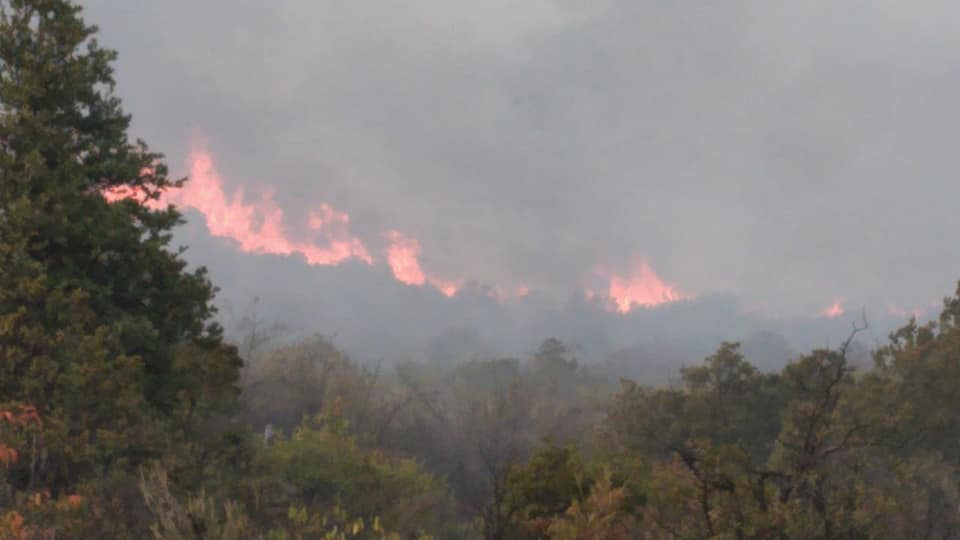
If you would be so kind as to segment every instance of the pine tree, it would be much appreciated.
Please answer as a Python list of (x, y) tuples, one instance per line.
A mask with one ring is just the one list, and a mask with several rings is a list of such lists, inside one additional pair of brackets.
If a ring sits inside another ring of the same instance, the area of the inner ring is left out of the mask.
[[(162, 155), (151, 151), (144, 142), (128, 140), (129, 119), (115, 94), (112, 65), (117, 53), (100, 47), (94, 37), (97, 29), (83, 22), (79, 7), (66, 0), (0, 0), (0, 405), (17, 403), (35, 406), (44, 422), (44, 434), (34, 457), (9, 476), (14, 490), (58, 489), (125, 470), (188, 442), (202, 429), (209, 414), (230, 404), (237, 395), (236, 382), (240, 361), (234, 348), (223, 344), (221, 328), (212, 322), (214, 290), (203, 270), (187, 271), (180, 250), (171, 249), (171, 229), (182, 221), (175, 209), (142, 204), (183, 181), (170, 179)], [(111, 204), (101, 194), (110, 189), (124, 189), (138, 196)]]

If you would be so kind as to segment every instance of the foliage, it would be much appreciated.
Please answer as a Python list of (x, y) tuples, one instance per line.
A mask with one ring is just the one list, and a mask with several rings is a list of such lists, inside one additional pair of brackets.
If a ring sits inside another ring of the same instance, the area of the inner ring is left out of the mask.
[[(164, 470), (155, 465), (148, 470), (141, 472), (141, 489), (146, 502), (156, 521), (149, 527), (154, 540), (245, 540), (249, 539), (272, 540), (316, 539), (331, 540), (369, 539), (374, 540), (398, 540), (402, 537), (396, 533), (386, 531), (377, 516), (368, 521), (361, 518), (352, 518), (337, 506), (328, 512), (316, 513), (303, 506), (291, 505), (281, 519), (265, 528), (261, 528), (254, 524), (238, 503), (228, 500), (223, 502), (202, 492), (196, 495), (176, 494)], [(429, 540), (429, 536), (415, 536), (420, 540)]]
[[(605, 439), (614, 453), (639, 452), (649, 461), (650, 474), (644, 481), (644, 499), (635, 513), (652, 529), (652, 537), (821, 538), (880, 538), (925, 535), (952, 537), (958, 532), (955, 512), (957, 492), (955, 459), (950, 458), (952, 423), (941, 413), (953, 406), (950, 391), (937, 392), (933, 378), (944, 378), (939, 384), (951, 384), (950, 371), (960, 355), (952, 324), (956, 299), (948, 299), (940, 324), (919, 328), (912, 322), (892, 336), (892, 344), (878, 351), (878, 368), (859, 376), (847, 361), (847, 352), (858, 330), (837, 350), (816, 350), (787, 365), (778, 375), (760, 375), (739, 356), (734, 345), (726, 343), (700, 367), (683, 370), (683, 388), (650, 390), (628, 383), (612, 401)], [(915, 386), (926, 370), (929, 377), (922, 389)]]
[(555, 540), (618, 540), (631, 538), (634, 527), (630, 517), (622, 509), (628, 490), (624, 487), (614, 487), (611, 476), (608, 472), (598, 478), (586, 500), (574, 500), (563, 514), (553, 519), (548, 528), (546, 536)]
[(297, 428), (304, 417), (331, 412), (336, 407), (338, 416), (342, 416), (355, 425), (360, 425), (369, 430), (373, 430), (370, 417), (378, 403), (374, 398), (378, 373), (361, 368), (326, 339), (320, 336), (315, 336), (298, 343), (285, 345), (264, 353), (258, 361), (245, 367), (243, 375), (243, 390), (246, 407), (245, 420), (255, 426), (263, 427), (267, 424), (288, 432)]
[(318, 519), (335, 519), (326, 510), (337, 510), (367, 521), (376, 518), (392, 529), (407, 535), (425, 534), (429, 527), (439, 528), (439, 518), (450, 514), (449, 497), (444, 485), (425, 472), (412, 459), (392, 457), (380, 450), (368, 451), (360, 447), (341, 417), (321, 415), (304, 421), (289, 438), (278, 437), (262, 450), (254, 466), (255, 475), (248, 484), (250, 506), (257, 517), (266, 522), (281, 521), (291, 507), (299, 508)]
[(214, 538), (224, 540), (240, 540), (254, 536), (253, 527), (248, 517), (242, 513), (237, 504), (229, 501), (219, 505), (216, 501), (202, 493), (183, 502), (175, 496), (165, 471), (156, 465), (147, 471), (141, 470), (140, 488), (146, 504), (156, 521), (149, 529), (156, 540), (185, 540), (197, 538)]
[[(0, 397), (33, 407), (44, 421), (29, 433), (7, 429), (2, 433), (5, 462), (12, 464), (12, 451), (24, 456), (5, 474), (6, 506), (18, 506), (39, 490), (49, 490), (52, 500), (85, 488), (92, 499), (126, 472), (128, 486), (136, 485), (132, 474), (138, 464), (161, 457), (187, 464), (198, 445), (213, 450), (214, 441), (205, 439), (211, 416), (229, 410), (237, 396), (236, 378), (240, 362), (234, 348), (223, 343), (220, 328), (211, 322), (213, 289), (203, 270), (187, 272), (178, 252), (169, 249), (170, 229), (181, 220), (173, 209), (153, 210), (143, 202), (180, 183), (169, 178), (161, 156), (126, 135), (130, 120), (112, 93), (114, 52), (101, 48), (93, 36), (97, 28), (84, 24), (77, 6), (65, 0), (3, 0), (0, 4)], [(136, 195), (133, 199), (109, 205), (102, 193), (121, 189)]]
[(506, 479), (506, 488), (508, 495), (503, 503), (506, 516), (512, 523), (512, 536), (527, 538), (538, 538), (543, 536), (553, 519), (563, 514), (573, 505), (580, 502), (588, 496), (594, 473), (574, 446), (545, 445), (537, 450), (526, 463), (513, 467)]

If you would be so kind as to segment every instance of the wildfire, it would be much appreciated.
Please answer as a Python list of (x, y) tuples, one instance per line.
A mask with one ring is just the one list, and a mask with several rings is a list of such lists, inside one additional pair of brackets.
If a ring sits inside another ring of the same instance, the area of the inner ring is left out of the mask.
[[(609, 278), (608, 297), (613, 301), (615, 309), (621, 313), (628, 313), (637, 305), (644, 307), (652, 307), (690, 298), (674, 285), (663, 281), (649, 265), (645, 260), (640, 260), (635, 266), (635, 270), (627, 275), (621, 275), (600, 271)], [(588, 299), (594, 294), (588, 290)]]
[(823, 311), (823, 315), (829, 318), (835, 318), (841, 316), (846, 312), (843, 306), (844, 298), (836, 298), (833, 302), (827, 309)]
[[(272, 188), (265, 189), (258, 198), (248, 199), (242, 186), (228, 194), (210, 153), (195, 148), (189, 156), (189, 181), (181, 188), (168, 190), (156, 198), (147, 198), (142, 191), (123, 185), (102, 191), (103, 197), (111, 203), (126, 199), (133, 199), (150, 208), (161, 209), (171, 205), (196, 210), (204, 216), (210, 235), (233, 240), (242, 252), (283, 255), (300, 255), (309, 265), (337, 265), (350, 259), (357, 259), (372, 265), (376, 262), (362, 240), (352, 234), (350, 216), (323, 202), (308, 212), (304, 223), (297, 229), (306, 233), (306, 237), (290, 235), (284, 211), (274, 201)], [(664, 281), (644, 259), (636, 259), (632, 270), (626, 274), (600, 269), (595, 272), (608, 280), (605, 291), (583, 290), (588, 301), (598, 299), (608, 302), (610, 310), (626, 315), (638, 306), (648, 308), (692, 298), (675, 285)], [(431, 287), (448, 297), (453, 297), (464, 288), (464, 281), (442, 278), (425, 270), (420, 263), (421, 245), (418, 240), (397, 230), (389, 230), (384, 234), (388, 244), (382, 253), (395, 279), (409, 286)], [(477, 290), (501, 302), (528, 296), (532, 291), (526, 283), (521, 282), (514, 287), (484, 286)], [(886, 312), (892, 316), (920, 318), (939, 305), (935, 302), (928, 307), (905, 308), (891, 303)], [(830, 319), (845, 315), (844, 298), (838, 296), (820, 315)], [(141, 172), (146, 176), (152, 171), (148, 168)]]
[(126, 199), (133, 199), (138, 200), (141, 204), (145, 204), (151, 207), (156, 207), (155, 201), (145, 201), (140, 194), (133, 189), (127, 186), (117, 186), (106, 189), (102, 193), (103, 197), (109, 202), (112, 203)]
[(312, 265), (335, 265), (351, 258), (356, 258), (372, 265), (373, 260), (362, 242), (349, 233), (349, 216), (323, 204), (308, 216), (308, 227), (321, 242), (300, 241), (289, 238), (284, 227), (284, 211), (274, 203), (272, 190), (265, 191), (259, 201), (249, 203), (245, 201), (243, 188), (238, 188), (230, 199), (223, 189), (223, 181), (215, 169), (211, 157), (206, 152), (196, 152), (191, 156), (190, 179), (183, 188), (170, 194), (171, 203), (197, 210), (205, 216), (210, 233), (215, 236), (230, 238), (238, 243), (242, 251), (248, 252), (287, 255), (300, 254)]
[[(204, 216), (210, 235), (233, 240), (242, 252), (283, 255), (300, 255), (311, 265), (336, 265), (350, 259), (357, 259), (374, 265), (374, 258), (361, 239), (351, 233), (349, 215), (323, 203), (309, 212), (299, 230), (309, 233), (306, 238), (289, 234), (287, 215), (274, 201), (272, 188), (265, 189), (257, 198), (249, 198), (241, 186), (229, 194), (209, 152), (194, 149), (189, 156), (189, 180), (182, 188), (166, 191), (157, 199), (146, 200), (138, 191), (123, 186), (104, 190), (103, 197), (110, 202), (132, 198), (156, 210), (171, 205), (196, 210)], [(607, 295), (616, 311), (627, 314), (634, 306), (650, 307), (689, 298), (673, 285), (663, 281), (645, 261), (641, 261), (630, 275), (606, 274), (609, 280)], [(385, 235), (388, 244), (384, 251), (385, 260), (397, 280), (410, 286), (431, 286), (447, 297), (455, 296), (463, 286), (463, 281), (442, 278), (424, 270), (420, 263), (421, 245), (417, 239), (396, 230), (388, 230)], [(524, 283), (511, 290), (492, 286), (490, 294), (499, 300), (529, 295), (530, 290)], [(588, 299), (596, 293), (587, 290)]]
[[(306, 228), (313, 236), (313, 241), (295, 239), (289, 235), (285, 226), (285, 212), (274, 202), (272, 188), (265, 190), (257, 201), (248, 201), (242, 187), (235, 190), (231, 197), (226, 193), (223, 180), (215, 168), (212, 157), (206, 151), (194, 150), (189, 157), (190, 179), (182, 188), (165, 192), (158, 200), (145, 200), (139, 192), (125, 186), (107, 189), (102, 194), (109, 203), (131, 198), (156, 210), (171, 205), (197, 210), (204, 216), (208, 230), (212, 235), (233, 240), (242, 252), (284, 255), (300, 254), (309, 265), (336, 265), (353, 257), (373, 265), (374, 260), (362, 241), (350, 233), (350, 216), (324, 203), (307, 214)], [(409, 285), (420, 286), (428, 284), (450, 298), (462, 287), (459, 281), (444, 279), (424, 272), (419, 262), (421, 247), (419, 241), (392, 229), (386, 234), (390, 243), (386, 250), (386, 258), (396, 280)]]
[(387, 236), (391, 243), (387, 249), (387, 259), (395, 278), (403, 283), (411, 285), (423, 285), (426, 281), (426, 277), (419, 263), (418, 259), (421, 247), (416, 239), (407, 237), (398, 231), (393, 230), (388, 232)]
[(169, 204), (196, 210), (204, 215), (209, 232), (214, 236), (232, 239), (243, 252), (285, 255), (300, 254), (310, 265), (336, 265), (352, 257), (372, 265), (373, 260), (362, 241), (352, 236), (349, 230), (349, 216), (323, 203), (308, 215), (307, 228), (314, 234), (315, 241), (295, 240), (288, 235), (284, 223), (284, 211), (274, 203), (272, 189), (265, 190), (258, 201), (247, 202), (243, 188), (238, 188), (231, 197), (226, 194), (223, 181), (215, 168), (211, 156), (203, 151), (194, 151), (190, 156), (190, 179), (182, 188), (165, 192), (159, 200), (144, 201), (132, 190), (126, 187), (112, 188), (102, 194), (110, 202), (132, 197), (153, 208), (165, 207)]
[(440, 278), (432, 277), (428, 278), (429, 283), (444, 295), (448, 297), (453, 297), (460, 290), (461, 284), (457, 281), (444, 280)]
[(451, 297), (455, 295), (461, 286), (458, 282), (446, 280), (426, 274), (420, 266), (419, 259), (421, 248), (419, 241), (396, 230), (387, 231), (387, 237), (391, 244), (386, 248), (387, 261), (396, 279), (404, 284), (422, 286), (427, 282), (446, 296)]

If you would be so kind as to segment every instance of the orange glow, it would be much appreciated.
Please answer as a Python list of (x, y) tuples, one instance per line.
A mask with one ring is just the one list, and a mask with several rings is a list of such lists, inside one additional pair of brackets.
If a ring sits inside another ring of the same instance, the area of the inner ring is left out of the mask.
[(431, 276), (429, 276), (428, 280), (432, 286), (433, 286), (444, 295), (448, 297), (454, 297), (461, 287), (460, 283), (456, 281), (451, 281), (445, 280)]
[(101, 192), (103, 196), (109, 203), (114, 203), (118, 201), (130, 198), (135, 198), (139, 200), (139, 198), (136, 192), (128, 186), (125, 185), (121, 186), (117, 186), (108, 188)]
[(608, 295), (613, 302), (616, 311), (626, 314), (632, 310), (634, 306), (651, 307), (690, 298), (674, 285), (663, 281), (654, 271), (645, 260), (640, 260), (631, 274), (627, 275), (607, 274), (609, 278)]
[(392, 230), (386, 234), (391, 243), (387, 249), (387, 259), (394, 276), (398, 281), (410, 285), (422, 285), (427, 281), (418, 259), (421, 248), (419, 243), (416, 239), (407, 237), (398, 231)]
[(166, 206), (165, 197), (161, 197), (161, 200), (152, 199), (148, 199), (143, 192), (134, 189), (126, 185), (108, 187), (101, 192), (102, 196), (110, 203), (114, 203), (121, 200), (129, 199), (133, 199), (143, 205), (155, 210), (163, 209)]
[[(189, 157), (189, 180), (182, 188), (166, 191), (156, 200), (145, 200), (139, 191), (123, 186), (103, 190), (103, 197), (110, 202), (131, 198), (157, 210), (169, 205), (196, 210), (204, 216), (208, 231), (214, 236), (234, 240), (242, 252), (284, 255), (301, 255), (310, 265), (335, 265), (354, 257), (372, 265), (374, 260), (362, 241), (350, 233), (350, 216), (324, 203), (307, 214), (303, 229), (313, 235), (313, 241), (289, 236), (283, 209), (274, 202), (272, 188), (265, 190), (257, 200), (248, 200), (242, 186), (229, 195), (210, 155), (202, 150), (194, 150)], [(675, 287), (661, 280), (646, 262), (641, 261), (636, 272), (628, 276), (609, 274), (608, 298), (612, 299), (615, 311), (627, 313), (636, 305), (649, 307), (688, 298)], [(422, 249), (419, 241), (396, 230), (386, 232), (389, 244), (385, 250), (386, 261), (396, 279), (404, 284), (416, 286), (429, 285), (448, 297), (454, 297), (461, 289), (464, 282), (439, 277), (424, 270), (419, 260)], [(488, 293), (499, 301), (528, 295), (531, 289), (522, 283), (512, 291), (495, 286)], [(587, 290), (587, 298), (593, 298), (596, 293)]]
[(453, 297), (460, 288), (461, 284), (456, 281), (447, 280), (426, 274), (419, 263), (419, 257), (421, 250), (421, 246), (418, 240), (395, 230), (386, 232), (390, 243), (386, 250), (387, 261), (396, 279), (401, 282), (410, 285), (421, 286), (428, 283), (447, 297)]
[[(268, 188), (257, 197), (249, 197), (241, 185), (229, 192), (209, 152), (195, 149), (189, 156), (189, 180), (182, 188), (169, 190), (156, 199), (146, 199), (140, 190), (124, 186), (104, 190), (103, 197), (110, 202), (132, 198), (151, 208), (160, 209), (169, 205), (196, 210), (203, 215), (210, 235), (233, 240), (242, 252), (301, 256), (309, 265), (336, 265), (354, 258), (373, 265), (375, 260), (363, 241), (352, 233), (350, 216), (325, 203), (315, 206), (302, 219), (292, 220), (274, 200), (272, 189)], [(602, 300), (611, 311), (627, 314), (638, 307), (649, 308), (693, 298), (674, 284), (663, 280), (644, 259), (636, 259), (630, 271), (618, 272), (603, 268), (596, 272), (605, 279), (604, 285), (583, 291), (587, 301)], [(395, 279), (407, 285), (433, 288), (448, 297), (455, 297), (464, 287), (466, 280), (441, 278), (421, 265), (422, 246), (419, 239), (396, 230), (389, 230), (384, 234), (388, 244), (376, 262), (388, 264)], [(531, 292), (525, 282), (512, 286), (491, 285), (487, 294), (501, 302), (526, 296)], [(900, 317), (929, 315), (936, 306), (907, 308), (889, 304), (887, 314)], [(842, 317), (846, 312), (844, 298), (836, 297), (819, 315), (830, 318)]]
[[(209, 154), (202, 151), (194, 151), (190, 157), (190, 178), (183, 188), (166, 192), (158, 201), (146, 201), (147, 205), (155, 208), (173, 204), (182, 208), (192, 208), (204, 215), (209, 232), (214, 236), (233, 239), (243, 252), (285, 255), (300, 254), (310, 265), (335, 265), (353, 257), (370, 264), (374, 261), (361, 241), (349, 232), (349, 216), (335, 210), (325, 203), (308, 215), (307, 226), (318, 238), (316, 242), (296, 240), (288, 236), (284, 224), (284, 211), (274, 203), (272, 189), (265, 190), (259, 201), (247, 202), (242, 188), (238, 188), (230, 198), (225, 192), (223, 183)], [(109, 202), (132, 197), (139, 199), (138, 194), (129, 188), (123, 186), (107, 190), (102, 194)]]
[[(283, 209), (274, 201), (273, 188), (266, 188), (258, 198), (247, 198), (242, 185), (229, 194), (210, 154), (202, 149), (194, 149), (189, 156), (189, 181), (182, 187), (165, 191), (157, 198), (148, 198), (143, 189), (123, 185), (104, 189), (101, 195), (110, 203), (130, 198), (149, 208), (157, 210), (173, 205), (183, 209), (190, 208), (202, 214), (211, 235), (232, 240), (242, 252), (252, 253), (301, 256), (309, 265), (336, 265), (351, 259), (358, 259), (368, 264), (375, 262), (363, 241), (351, 233), (351, 217), (324, 202), (312, 208), (300, 223), (290, 223)], [(583, 290), (585, 300), (601, 302), (611, 311), (627, 314), (637, 307), (649, 308), (692, 298), (673, 284), (663, 281), (644, 259), (636, 259), (630, 272), (620, 273), (600, 268), (596, 273), (608, 281), (604, 286)], [(420, 261), (422, 246), (418, 239), (395, 230), (385, 232), (388, 244), (378, 262), (388, 264), (395, 279), (407, 285), (433, 288), (448, 297), (455, 297), (467, 281), (441, 278), (423, 268)], [(514, 286), (486, 285), (469, 288), (502, 302), (528, 296), (532, 290), (524, 281)], [(888, 315), (900, 317), (930, 315), (939, 305), (935, 302), (931, 306), (907, 308), (892, 304), (887, 307)], [(836, 318), (845, 315), (844, 298), (838, 296), (819, 316)], [(148, 186), (153, 167), (141, 169), (142, 178)]]
[(843, 306), (844, 298), (836, 298), (831, 306), (826, 309), (823, 313), (823, 315), (829, 318), (835, 318), (841, 316), (846, 312)]
[[(120, 185), (107, 188), (101, 191), (102, 196), (110, 203), (128, 199), (133, 199), (143, 205), (155, 210), (159, 210), (165, 208), (167, 203), (162, 200), (148, 199), (146, 195), (142, 190), (138, 190), (127, 185)], [(140, 171), (141, 176), (148, 177), (152, 176), (154, 173), (153, 167), (145, 167)]]
[(222, 180), (215, 169), (211, 158), (206, 152), (194, 152), (191, 157), (190, 179), (182, 189), (170, 194), (175, 204), (196, 209), (205, 216), (210, 233), (215, 236), (230, 238), (238, 243), (242, 251), (248, 252), (287, 255), (300, 254), (312, 265), (334, 265), (351, 258), (357, 258), (370, 264), (374, 262), (362, 242), (349, 233), (349, 216), (334, 210), (327, 204), (322, 204), (319, 211), (312, 212), (308, 217), (308, 227), (321, 238), (319, 243), (293, 240), (287, 235), (283, 225), (284, 212), (273, 201), (272, 190), (264, 191), (260, 201), (251, 203), (245, 202), (243, 188), (238, 188), (229, 200), (225, 193)]

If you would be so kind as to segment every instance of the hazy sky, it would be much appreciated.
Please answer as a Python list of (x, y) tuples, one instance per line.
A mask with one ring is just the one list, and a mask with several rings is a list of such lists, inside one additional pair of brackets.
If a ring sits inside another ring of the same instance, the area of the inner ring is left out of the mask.
[(661, 0), (406, 0), (137, 1), (87, 0), (87, 20), (101, 26), (100, 42), (119, 51), (118, 92), (134, 117), (134, 133), (168, 155), (173, 170), (182, 172), (190, 140), (204, 139), (226, 181), (254, 194), (267, 185), (292, 219), (325, 202), (351, 215), (353, 230), (377, 252), (384, 230), (399, 229), (421, 240), (423, 266), (438, 274), (547, 289), (562, 295), (586, 285), (598, 267), (626, 269), (634, 258), (644, 257), (661, 276), (694, 294), (735, 293), (747, 307), (774, 314), (817, 314), (839, 296), (878, 309), (929, 303), (950, 292), (960, 273), (958, 163), (960, 159), (960, 3), (946, 0), (665, 1)]

